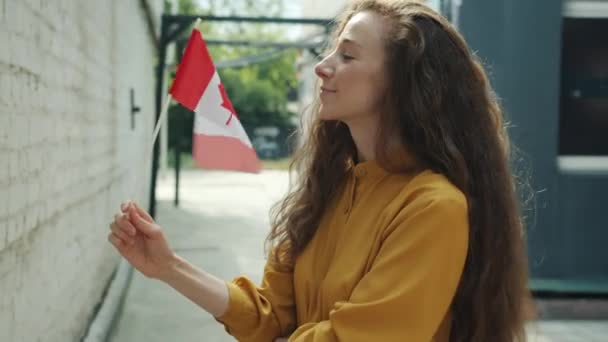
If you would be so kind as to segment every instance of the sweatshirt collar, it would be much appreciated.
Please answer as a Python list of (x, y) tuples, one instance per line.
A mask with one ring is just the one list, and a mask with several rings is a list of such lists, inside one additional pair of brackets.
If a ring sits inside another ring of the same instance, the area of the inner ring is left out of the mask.
[(389, 174), (389, 172), (380, 166), (376, 160), (371, 160), (357, 163), (352, 166), (352, 171), (357, 180), (362, 180), (360, 181), (367, 180), (378, 179), (385, 176)]

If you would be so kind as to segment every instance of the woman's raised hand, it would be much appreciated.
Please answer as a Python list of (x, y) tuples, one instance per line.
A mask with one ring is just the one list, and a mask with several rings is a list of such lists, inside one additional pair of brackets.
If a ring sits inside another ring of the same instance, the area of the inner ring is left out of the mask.
[(121, 255), (135, 268), (146, 276), (152, 278), (162, 280), (168, 275), (171, 268), (176, 261), (176, 255), (171, 249), (161, 228), (146, 211), (142, 209), (134, 202), (129, 202), (121, 204), (121, 212), (115, 215), (114, 220), (110, 226), (111, 232), (108, 237), (108, 239)]

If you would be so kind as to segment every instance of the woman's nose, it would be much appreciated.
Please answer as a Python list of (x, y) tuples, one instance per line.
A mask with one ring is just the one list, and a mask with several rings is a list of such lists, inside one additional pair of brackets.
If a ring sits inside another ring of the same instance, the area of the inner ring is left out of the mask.
[(317, 76), (323, 79), (330, 78), (333, 74), (333, 69), (327, 65), (327, 64), (324, 59), (316, 65), (314, 69)]

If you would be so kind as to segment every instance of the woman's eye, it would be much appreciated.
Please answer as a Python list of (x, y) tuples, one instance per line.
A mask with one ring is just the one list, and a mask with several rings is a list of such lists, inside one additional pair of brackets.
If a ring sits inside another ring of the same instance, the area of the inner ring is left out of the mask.
[(344, 61), (349, 61), (355, 58), (352, 57), (352, 56), (342, 53), (341, 56)]

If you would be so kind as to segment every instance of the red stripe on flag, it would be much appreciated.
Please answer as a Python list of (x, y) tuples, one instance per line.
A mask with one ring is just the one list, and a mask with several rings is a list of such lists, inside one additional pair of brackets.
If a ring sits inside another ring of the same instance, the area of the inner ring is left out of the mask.
[(215, 72), (215, 68), (203, 38), (199, 30), (194, 29), (186, 47), (182, 58), (178, 67), (175, 79), (169, 91), (173, 98), (187, 108), (194, 111)]
[(194, 134), (193, 149), (193, 158), (198, 166), (205, 169), (226, 170), (230, 170), (257, 173), (260, 171), (261, 166), (256, 153), (253, 149), (241, 142), (238, 138), (225, 136), (211, 136), (203, 134)]

